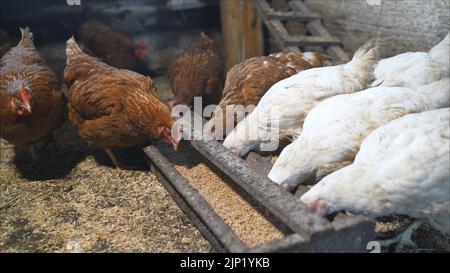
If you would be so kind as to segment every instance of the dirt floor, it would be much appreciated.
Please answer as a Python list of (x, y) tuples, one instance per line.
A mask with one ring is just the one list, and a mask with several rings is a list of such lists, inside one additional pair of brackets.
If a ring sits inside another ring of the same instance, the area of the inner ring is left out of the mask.
[[(145, 156), (139, 148), (116, 151), (124, 164), (139, 167), (137, 171), (121, 171), (114, 169), (105, 153), (82, 142), (68, 124), (56, 132), (56, 148), (51, 145), (44, 150), (38, 165), (33, 165), (28, 151), (16, 151), (12, 146), (0, 139), (0, 252), (211, 252), (212, 248), (172, 199), (152, 173), (148, 171)], [(157, 81), (161, 88), (165, 88), (165, 81)]]

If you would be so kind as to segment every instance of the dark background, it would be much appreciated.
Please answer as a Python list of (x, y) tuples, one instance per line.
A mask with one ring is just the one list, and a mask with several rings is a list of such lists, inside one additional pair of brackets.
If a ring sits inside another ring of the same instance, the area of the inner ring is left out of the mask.
[[(14, 1), (0, 1), (0, 28), (7, 32), (10, 36), (20, 37), (19, 27), (29, 26), (35, 37), (35, 44), (45, 57), (50, 58), (49, 63), (56, 68), (52, 59), (61, 59), (55, 54), (61, 50), (60, 46), (73, 34), (76, 38), (77, 29), (82, 22), (89, 19), (95, 19), (127, 33), (137, 42), (144, 41), (150, 46), (150, 53), (146, 61), (150, 71), (157, 71), (165, 68), (174, 55), (185, 48), (203, 31), (212, 36), (216, 40), (220, 40), (220, 15), (218, 1), (192, 0), (98, 0), (80, 0), (82, 5), (68, 5), (66, 0), (18, 0)], [(45, 56), (47, 51), (54, 52), (49, 57)]]

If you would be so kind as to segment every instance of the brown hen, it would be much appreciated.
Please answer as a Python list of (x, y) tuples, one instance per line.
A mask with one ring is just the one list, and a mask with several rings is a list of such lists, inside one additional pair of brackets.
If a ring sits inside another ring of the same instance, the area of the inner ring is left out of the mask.
[(202, 97), (203, 105), (215, 104), (219, 101), (222, 93), (223, 83), (223, 63), (218, 50), (211, 39), (202, 32), (201, 36), (187, 49), (182, 53), (178, 55), (176, 59), (172, 62), (168, 69), (168, 76), (170, 80), (170, 84), (175, 97), (174, 101), (169, 103), (170, 106), (181, 104), (189, 106), (193, 105), (193, 100), (196, 95)]
[(87, 53), (97, 57), (108, 64), (117, 68), (129, 69), (136, 70), (140, 61), (142, 61), (149, 52), (148, 46), (142, 42), (135, 44), (128, 34), (117, 29), (111, 27), (101, 22), (94, 20), (87, 20), (78, 28), (78, 38), (83, 49)]
[[(222, 97), (210, 120), (205, 125), (204, 132), (208, 134), (214, 135), (217, 139), (221, 139), (237, 125), (245, 116), (251, 112), (251, 107), (257, 105), (259, 101), (272, 85), (301, 71), (309, 68), (321, 66), (324, 59), (329, 58), (325, 55), (311, 52), (299, 53), (284, 53), (280, 52), (265, 56), (254, 57), (246, 60), (232, 67), (227, 74)], [(234, 111), (226, 111), (227, 106), (243, 106), (242, 108), (234, 108)], [(224, 126), (220, 130), (216, 131), (216, 125), (220, 125)], [(229, 127), (227, 131), (227, 119), (229, 122)], [(244, 110), (243, 107), (249, 107)]]
[(67, 41), (66, 52), (67, 56), (67, 66), (64, 72), (64, 80), (69, 90), (69, 120), (76, 129), (81, 137), (106, 151), (117, 168), (123, 168), (112, 152), (112, 147), (126, 147), (143, 144), (153, 140), (162, 139), (176, 146), (179, 140), (172, 135), (171, 131), (174, 121), (167, 106), (157, 98), (155, 86), (150, 78), (128, 70), (114, 68), (82, 52), (73, 37)]
[(37, 159), (33, 144), (47, 137), (51, 137), (53, 131), (60, 127), (65, 120), (66, 114), (66, 101), (59, 84), (54, 73), (40, 56), (33, 44), (33, 37), (29, 28), (21, 29), (22, 37), (17, 46), (13, 48), (4, 55), (0, 62), (0, 137), (17, 146), (25, 148), (29, 148), (35, 163)]

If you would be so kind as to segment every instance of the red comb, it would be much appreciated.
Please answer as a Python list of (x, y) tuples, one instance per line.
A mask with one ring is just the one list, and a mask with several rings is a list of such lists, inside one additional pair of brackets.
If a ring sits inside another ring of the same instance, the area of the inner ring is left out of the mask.
[(136, 57), (141, 60), (143, 60), (148, 54), (150, 50), (149, 51), (149, 47), (145, 42), (141, 41), (140, 42), (136, 44), (135, 53)]
[(23, 82), (22, 81), (21, 92), (21, 97), (23, 102), (28, 103), (29, 101), (29, 97), (26, 91), (25, 83)]
[(141, 40), (138, 44), (137, 42), (137, 47), (141, 49), (149, 50), (149, 48), (148, 44), (142, 41)]

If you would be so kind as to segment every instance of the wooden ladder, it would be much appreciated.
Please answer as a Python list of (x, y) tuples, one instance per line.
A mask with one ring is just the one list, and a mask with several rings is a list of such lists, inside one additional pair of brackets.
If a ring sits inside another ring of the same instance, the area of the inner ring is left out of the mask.
[[(341, 41), (337, 38), (333, 37), (323, 25), (321, 16), (317, 13), (310, 10), (306, 5), (303, 0), (287, 0), (290, 11), (278, 11), (273, 9), (267, 0), (253, 0), (255, 9), (269, 31), (276, 45), (283, 51), (296, 52), (300, 52), (301, 48), (310, 47), (319, 47), (338, 63), (344, 63), (350, 60), (349, 55), (343, 50)], [(289, 33), (283, 22), (295, 21), (303, 23), (308, 31), (311, 35), (293, 35)]]

